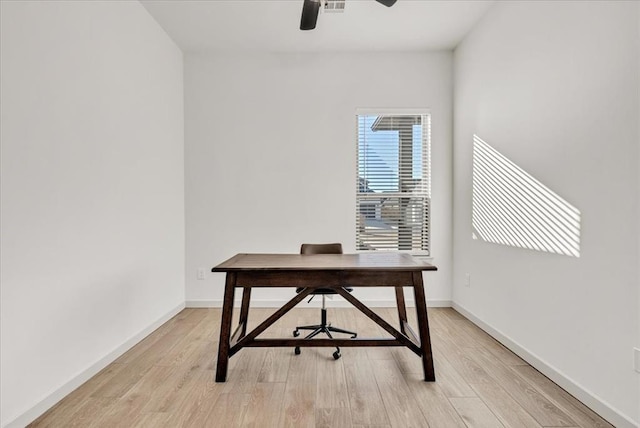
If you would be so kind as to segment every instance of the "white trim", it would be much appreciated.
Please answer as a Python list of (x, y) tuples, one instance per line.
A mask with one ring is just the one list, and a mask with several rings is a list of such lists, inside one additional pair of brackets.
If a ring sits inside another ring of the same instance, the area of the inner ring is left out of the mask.
[(539, 357), (488, 324), (484, 322), (472, 313), (457, 303), (453, 302), (453, 308), (519, 356), (532, 366), (568, 392), (609, 422), (619, 428), (636, 428), (640, 425), (631, 418), (612, 406), (607, 402), (572, 379)]
[[(213, 299), (211, 300), (186, 300), (186, 308), (222, 308), (222, 299)], [(267, 299), (257, 300), (251, 299), (251, 307), (260, 308), (278, 308), (285, 304), (285, 300), (278, 299), (268, 300)], [(392, 299), (378, 299), (374, 300), (361, 300), (367, 307), (396, 307), (396, 302)], [(452, 307), (452, 300), (427, 300), (427, 307)], [(342, 308), (352, 307), (352, 305), (341, 298), (339, 299), (329, 299), (327, 305), (331, 307)], [(320, 303), (321, 299), (317, 298), (307, 305), (298, 307), (320, 307)], [(414, 307), (414, 301), (406, 298), (406, 307)], [(236, 300), (233, 307), (240, 307), (240, 300)]]
[(397, 115), (430, 115), (432, 111), (428, 108), (419, 108), (421, 107), (413, 108), (361, 108), (359, 107), (355, 109), (356, 115), (390, 115), (388, 116)]
[(403, 254), (408, 254), (422, 262), (432, 264), (434, 260), (434, 256), (430, 254), (428, 250), (360, 250), (356, 249), (354, 252), (357, 254), (368, 254), (376, 252), (377, 253), (386, 253), (384, 252)]
[(127, 340), (119, 346), (81, 372), (12, 421), (3, 426), (3, 428), (22, 428), (32, 422), (77, 388), (110, 364), (143, 339), (185, 308), (184, 301), (174, 308), (142, 330)]

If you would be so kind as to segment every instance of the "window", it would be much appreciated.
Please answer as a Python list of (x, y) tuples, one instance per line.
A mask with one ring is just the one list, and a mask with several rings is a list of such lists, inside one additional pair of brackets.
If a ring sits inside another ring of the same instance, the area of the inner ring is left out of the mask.
[(358, 114), (357, 118), (356, 249), (361, 250), (384, 250), (417, 251), (429, 253), (430, 243), (429, 221), (430, 217), (430, 115), (424, 112), (413, 112), (409, 113), (399, 112)]

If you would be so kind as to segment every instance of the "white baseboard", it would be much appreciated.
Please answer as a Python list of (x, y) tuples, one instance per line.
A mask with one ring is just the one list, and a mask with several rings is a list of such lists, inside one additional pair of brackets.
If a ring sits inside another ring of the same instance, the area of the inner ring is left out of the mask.
[(103, 369), (151, 333), (185, 308), (185, 304), (181, 303), (138, 333), (110, 352), (105, 356), (81, 372), (14, 420), (3, 426), (3, 428), (22, 428), (29, 424), (53, 406), (59, 401)]
[[(186, 308), (222, 308), (222, 299), (214, 299), (212, 300), (186, 300)], [(257, 300), (251, 299), (251, 307), (260, 308), (278, 308), (287, 302), (281, 299), (266, 300), (268, 299)], [(396, 307), (396, 301), (392, 299), (361, 300), (367, 307)], [(352, 305), (340, 297), (341, 298), (328, 299), (327, 306), (341, 308), (352, 307)], [(452, 302), (449, 300), (427, 300), (427, 307), (452, 307)], [(305, 307), (320, 307), (321, 299), (316, 298)], [(406, 307), (414, 307), (414, 301), (406, 299)], [(240, 308), (240, 300), (236, 300), (233, 305)]]
[(480, 319), (472, 313), (460, 305), (454, 302), (452, 307), (479, 327), (504, 345), (532, 366), (579, 400), (613, 425), (619, 428), (637, 428), (640, 424), (621, 412), (599, 397), (578, 383), (574, 381), (563, 373), (505, 335)]

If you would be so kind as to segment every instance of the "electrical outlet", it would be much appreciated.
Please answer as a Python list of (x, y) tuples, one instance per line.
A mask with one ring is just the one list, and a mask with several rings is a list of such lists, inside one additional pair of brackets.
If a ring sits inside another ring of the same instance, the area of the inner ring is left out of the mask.
[(465, 285), (466, 287), (470, 287), (471, 281), (471, 275), (470, 273), (466, 273), (465, 276)]
[(634, 368), (636, 372), (640, 373), (640, 349), (638, 348), (634, 348)]
[(198, 268), (197, 271), (197, 280), (204, 280), (205, 278), (206, 271), (205, 268)]

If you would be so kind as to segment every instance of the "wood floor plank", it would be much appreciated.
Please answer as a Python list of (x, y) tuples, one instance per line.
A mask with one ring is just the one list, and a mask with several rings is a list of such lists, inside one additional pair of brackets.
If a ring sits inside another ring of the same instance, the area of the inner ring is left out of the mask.
[(146, 413), (149, 401), (153, 398), (155, 393), (170, 377), (175, 368), (163, 366), (159, 366), (150, 368), (145, 376), (141, 377), (122, 397), (113, 397), (118, 399), (114, 403), (104, 414), (100, 421), (100, 425), (107, 426), (122, 424), (123, 421), (132, 421), (141, 417), (143, 413)]
[[(439, 349), (436, 346), (433, 351), (434, 363), (435, 371), (437, 375), (437, 382), (447, 397), (472, 397), (477, 395), (463, 377), (451, 364)], [(400, 369), (404, 373), (412, 373), (419, 374), (423, 373), (421, 359), (408, 349), (404, 348), (393, 348), (392, 352)], [(437, 320), (445, 316), (443, 310), (446, 308), (429, 308), (430, 323), (432, 319)], [(393, 316), (396, 309), (389, 309), (388, 315)], [(435, 336), (432, 332), (431, 337)], [(434, 316), (433, 312), (437, 313)]]
[[(150, 334), (135, 346), (119, 357), (115, 362), (125, 364), (130, 363), (143, 354), (148, 353), (150, 347), (161, 339), (169, 334), (173, 336), (184, 337), (196, 327), (198, 323), (197, 319), (207, 317), (208, 311), (204, 310), (199, 310), (187, 308), (182, 311)], [(194, 313), (196, 317), (193, 321), (188, 321)], [(219, 318), (215, 324), (219, 325)]]
[(298, 355), (294, 355), (290, 360), (290, 364), (285, 389), (283, 425), (286, 427), (296, 428), (315, 427), (315, 411), (317, 380), (317, 350), (312, 348), (306, 348), (304, 353)]
[(475, 336), (463, 328), (464, 318), (457, 318), (452, 316), (451, 313), (458, 313), (454, 311), (444, 311), (445, 315), (441, 319), (442, 324), (444, 325), (447, 337), (454, 337), (458, 338), (460, 343), (464, 343), (466, 348), (478, 347), (482, 347), (483, 343)]
[(79, 427), (86, 427), (91, 426), (95, 419), (95, 414), (103, 409), (108, 408), (113, 405), (113, 404), (117, 399), (113, 397), (101, 398), (96, 398), (90, 397), (83, 401), (82, 404), (77, 407), (73, 413), (69, 414), (66, 420), (59, 421), (60, 425), (50, 425), (50, 426)]
[(291, 349), (281, 348), (268, 348), (265, 354), (264, 360), (257, 379), (258, 382), (284, 382), (286, 381), (290, 364), (291, 354), (293, 353)]
[(294, 381), (285, 383), (285, 392), (283, 408), (283, 427), (294, 428), (312, 428), (316, 426), (315, 415), (316, 389), (316, 385), (315, 380), (312, 384), (311, 382), (303, 383)]
[(124, 364), (114, 363), (102, 370), (91, 379), (74, 390), (66, 397), (30, 424), (35, 427), (62, 426), (64, 421), (68, 419), (88, 398), (93, 396), (94, 392), (102, 385), (111, 381), (125, 366)]
[(251, 393), (253, 388), (257, 382), (260, 371), (262, 367), (267, 350), (264, 348), (244, 348), (240, 352), (230, 359), (227, 380), (224, 384), (224, 393), (228, 394), (241, 393)]
[(188, 361), (193, 360), (196, 353), (201, 349), (203, 342), (199, 341), (188, 336), (181, 340), (164, 355), (155, 365), (168, 366), (175, 366), (184, 364)]
[(352, 427), (349, 409), (347, 408), (331, 408), (327, 409), (323, 408), (319, 408), (315, 410), (316, 428), (332, 428), (339, 427), (350, 428)]
[(466, 397), (464, 398), (451, 398), (450, 400), (452, 404), (461, 417), (468, 428), (503, 428), (504, 426), (491, 411), (482, 400), (476, 397)]
[(99, 397), (103, 398), (110, 397), (121, 397), (125, 394), (138, 382), (146, 375), (153, 366), (151, 365), (147, 366), (141, 365), (126, 364), (110, 381), (102, 384), (90, 395), (93, 397)]
[[(266, 350), (263, 364), (258, 375), (257, 382), (284, 382), (287, 380), (288, 372), (290, 365), (290, 361), (293, 354), (293, 349), (289, 348), (267, 348)], [(265, 337), (284, 337), (287, 333), (291, 334), (290, 329), (278, 328), (273, 328), (270, 332), (265, 332)]]
[(512, 370), (498, 361), (488, 350), (474, 348), (473, 350), (469, 350), (469, 356), (488, 371), (491, 373), (495, 383), (506, 390), (516, 402), (530, 414), (540, 425), (548, 427), (569, 427), (577, 425), (568, 415), (532, 387), (527, 381), (520, 377), (515, 375)]
[(214, 407), (217, 400), (223, 389), (223, 384), (214, 382), (214, 372), (210, 370), (201, 370), (198, 374), (198, 378), (190, 387), (186, 387), (182, 399), (177, 399), (175, 407), (168, 414), (168, 425), (174, 427), (189, 427), (198, 428), (204, 426), (208, 416)]
[(459, 330), (464, 332), (481, 347), (486, 349), (505, 365), (527, 365), (527, 363), (499, 342), (475, 325), (470, 321), (466, 319), (454, 321), (454, 324)]
[(453, 320), (462, 320), (466, 319), (464, 316), (454, 309), (449, 307), (445, 308), (441, 308), (443, 313), (444, 317)]
[[(360, 311), (354, 309), (353, 311), (357, 314), (356, 321), (356, 329), (360, 338), (377, 338), (386, 337), (390, 338), (393, 337)], [(390, 347), (366, 347), (362, 349), (370, 360), (393, 360), (394, 358)], [(371, 308), (375, 313), (385, 318), (385, 308)]]
[(489, 383), (493, 382), (492, 376), (490, 376), (482, 365), (477, 363), (471, 356), (474, 353), (472, 348), (463, 348), (466, 342), (454, 342), (456, 335), (452, 338), (445, 336), (441, 332), (437, 332), (431, 336), (434, 352), (441, 359), (445, 358), (466, 383)]
[(213, 407), (206, 417), (204, 427), (240, 427), (250, 402), (251, 394), (234, 392), (229, 394), (225, 393), (220, 394)]
[(531, 366), (518, 366), (510, 368), (520, 376), (527, 380), (533, 387), (569, 415), (580, 427), (589, 428), (612, 428), (614, 427), (590, 409)]
[(352, 428), (391, 428), (391, 426), (389, 425), (352, 425)]
[(162, 326), (159, 332), (162, 333), (162, 328), (166, 329), (166, 335), (170, 335), (174, 336), (183, 337), (189, 334), (200, 321), (206, 316), (203, 312), (193, 308), (187, 308), (170, 320), (167, 324)]
[(503, 389), (499, 385), (484, 383), (479, 384), (473, 384), (472, 387), (483, 401), (505, 426), (516, 428), (541, 428), (541, 425), (528, 413)]
[(193, 324), (197, 324), (201, 322), (207, 315), (207, 313), (197, 308), (187, 308), (182, 312), (186, 312), (186, 316), (184, 320), (188, 322)]
[(169, 329), (163, 326), (167, 325), (165, 324), (158, 329), (147, 336), (143, 339), (137, 344), (119, 357), (113, 362), (116, 364), (128, 364), (148, 351), (150, 347), (163, 337), (165, 336)]
[(358, 425), (389, 424), (389, 422), (382, 398), (380, 394), (371, 363), (368, 359), (362, 358), (358, 360), (345, 360), (344, 366), (350, 406), (352, 423)]
[(436, 381), (444, 393), (448, 397), (472, 397), (476, 396), (475, 392), (463, 377), (452, 365), (443, 353), (436, 348), (433, 352), (434, 358), (434, 366), (437, 376)]
[[(151, 345), (145, 352), (128, 362), (127, 365), (133, 367), (137, 367), (142, 371), (156, 365), (160, 361), (179, 344), (182, 337), (182, 335), (174, 335), (169, 332)], [(192, 328), (194, 324), (189, 324), (188, 328)]]
[[(445, 315), (444, 314), (445, 308), (428, 308), (428, 317), (430, 329), (446, 330), (446, 325), (442, 319)], [(413, 322), (413, 318), (410, 316), (408, 316), (409, 320)], [(395, 308), (391, 308), (392, 310)]]
[(194, 328), (200, 336), (195, 338), (198, 340), (218, 342), (219, 341), (221, 316), (221, 309), (217, 308), (213, 308), (211, 309), (206, 309), (205, 315), (199, 323)]
[(160, 413), (153, 412), (149, 413), (143, 413), (137, 418), (131, 421), (130, 426), (137, 428), (160, 428), (169, 426), (168, 421), (168, 415), (165, 413)]
[(318, 363), (319, 351), (315, 348), (307, 348), (299, 355), (295, 355), (290, 359), (288, 375), (287, 376), (287, 383), (312, 383), (316, 386), (318, 374)]
[(247, 427), (255, 427), (259, 428), (268, 427), (278, 427), (282, 425), (283, 414), (281, 410), (283, 406), (285, 387), (285, 383), (257, 383), (254, 388), (251, 394), (249, 403), (243, 419), (242, 426)]
[(170, 375), (150, 396), (144, 410), (148, 412), (158, 412), (173, 413), (178, 412), (185, 398), (200, 380), (200, 375), (201, 371), (198, 366), (176, 367), (171, 367)]
[(327, 348), (319, 348), (325, 351), (317, 356), (316, 405), (317, 408), (338, 408), (349, 407), (349, 401), (343, 363), (341, 359), (335, 361), (332, 356), (323, 355)]
[(422, 359), (410, 350), (406, 348), (397, 347), (390, 350), (392, 355), (398, 366), (399, 370), (403, 373), (419, 373), (423, 371), (421, 360)]
[(110, 406), (103, 408), (100, 412), (96, 412), (92, 426), (99, 427), (125, 427), (133, 420), (142, 417), (143, 413), (143, 409), (148, 400), (148, 396), (134, 393), (130, 393), (118, 399)]
[(191, 363), (193, 365), (198, 367), (203, 370), (215, 371), (217, 358), (218, 344), (217, 342), (212, 342), (207, 340), (203, 340), (199, 342), (199, 347), (196, 351), (192, 356), (193, 359), (188, 362), (185, 360), (185, 364)]
[(404, 377), (416, 402), (430, 427), (445, 428), (464, 428), (466, 426), (455, 409), (442, 391), (437, 382), (425, 382), (421, 376), (408, 373), (404, 373)]
[(396, 427), (428, 427), (428, 423), (422, 414), (408, 386), (394, 360), (372, 360), (371, 362), (376, 380), (391, 426)]

